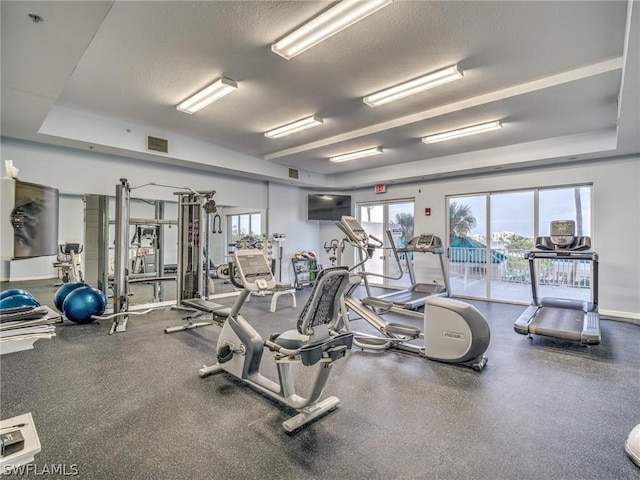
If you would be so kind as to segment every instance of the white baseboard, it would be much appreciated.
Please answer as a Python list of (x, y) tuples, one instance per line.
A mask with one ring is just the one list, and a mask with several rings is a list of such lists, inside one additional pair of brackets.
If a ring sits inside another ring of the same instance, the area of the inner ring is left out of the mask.
[(26, 277), (12, 278), (11, 279), (6, 281), (15, 282), (29, 281), (36, 280), (57, 279), (58, 279), (58, 275), (45, 275), (43, 276), (32, 276)]
[(605, 317), (610, 318), (614, 320), (618, 320), (640, 325), (640, 313), (635, 313), (618, 311), (608, 310), (599, 309), (599, 313), (601, 317)]

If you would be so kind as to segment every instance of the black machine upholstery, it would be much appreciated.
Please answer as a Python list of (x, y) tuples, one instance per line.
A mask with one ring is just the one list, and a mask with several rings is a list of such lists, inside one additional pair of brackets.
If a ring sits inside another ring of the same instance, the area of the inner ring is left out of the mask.
[(72, 253), (78, 254), (82, 252), (83, 248), (83, 247), (80, 243), (72, 242), (68, 242), (62, 245), (59, 245), (60, 251), (60, 253), (67, 255), (69, 255)]
[(319, 325), (328, 325), (331, 329), (339, 319), (338, 315), (339, 309), (340, 289), (344, 290), (345, 285), (349, 282), (349, 276), (347, 267), (332, 267), (320, 271), (315, 283), (313, 291), (301, 313), (297, 323), (297, 329), (300, 334), (309, 335), (313, 334), (313, 328)]
[[(340, 300), (349, 285), (350, 276), (347, 267), (333, 267), (321, 271), (316, 280), (313, 291), (301, 313), (297, 323), (297, 330), (286, 331), (272, 340), (275, 346), (291, 350), (298, 350), (303, 365), (312, 365), (316, 363), (326, 354), (332, 361), (343, 356), (346, 350), (352, 347), (353, 333), (346, 333), (338, 334), (333, 331), (340, 319)], [(326, 326), (326, 335), (318, 337), (319, 326)]]

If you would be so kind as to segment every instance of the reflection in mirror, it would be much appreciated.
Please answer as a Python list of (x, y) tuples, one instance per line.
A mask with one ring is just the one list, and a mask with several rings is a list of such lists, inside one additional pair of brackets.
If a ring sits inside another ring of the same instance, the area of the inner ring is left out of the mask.
[[(130, 276), (136, 280), (129, 285), (130, 305), (176, 301), (177, 238), (178, 201), (135, 198), (130, 203), (131, 220), (128, 231), (129, 267)], [(115, 197), (106, 195), (89, 195), (69, 194), (61, 192), (59, 196), (59, 232), (57, 240), (59, 246), (68, 242), (80, 243), (84, 247), (80, 257), (80, 269), (85, 282), (104, 291), (110, 298), (113, 294), (111, 286), (113, 279), (115, 251)], [(214, 294), (231, 290), (234, 286), (216, 277), (216, 267), (227, 264), (230, 252), (238, 234), (261, 234), (266, 232), (266, 210), (261, 208), (238, 207), (218, 205), (217, 213), (211, 216), (208, 253), (212, 267), (211, 272), (210, 292)], [(63, 272), (57, 265), (58, 259), (56, 255), (31, 259), (3, 261), (6, 274), (2, 289), (12, 288), (16, 285), (39, 292), (38, 299), (43, 303), (53, 305), (53, 294), (63, 282)], [(248, 222), (251, 226), (250, 231), (240, 227), (234, 236), (230, 230), (231, 218), (242, 219), (242, 225)], [(163, 279), (154, 281), (155, 276)]]
[[(175, 302), (177, 297), (178, 237), (178, 203), (174, 201), (167, 201), (134, 198), (130, 199), (130, 217), (128, 237), (129, 305), (136, 305), (154, 303)], [(209, 218), (209, 245), (203, 247), (203, 255), (209, 258), (209, 274), (208, 289), (210, 294), (220, 293), (233, 288), (225, 277), (217, 278), (218, 265), (226, 265), (233, 250), (237, 237), (251, 234), (261, 236), (266, 228), (266, 210), (254, 208), (221, 206), (217, 205), (217, 211)], [(113, 282), (115, 259), (115, 197), (108, 197), (107, 229), (105, 234), (87, 229), (86, 236), (88, 242), (92, 236), (103, 251), (102, 259), (95, 257), (98, 263), (96, 284), (108, 286), (106, 293), (113, 296)], [(88, 270), (91, 271), (90, 259), (86, 259)], [(236, 225), (236, 230), (230, 230), (231, 225)]]

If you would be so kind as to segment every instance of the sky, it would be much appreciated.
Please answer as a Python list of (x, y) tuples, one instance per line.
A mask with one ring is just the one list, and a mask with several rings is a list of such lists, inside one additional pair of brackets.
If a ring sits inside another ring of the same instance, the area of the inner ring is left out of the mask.
[[(491, 210), (492, 232), (513, 232), (524, 237), (534, 237), (534, 191), (519, 191), (515, 192), (497, 193), (491, 194)], [(539, 190), (539, 230), (538, 235), (549, 235), (549, 227), (551, 220), (576, 220), (576, 209), (574, 195), (574, 188)], [(486, 236), (486, 196), (482, 196), (460, 197), (450, 197), (450, 199), (470, 206), (477, 221), (477, 225), (470, 234)], [(591, 235), (590, 187), (581, 187), (582, 216), (583, 220), (583, 235)]]
[[(490, 195), (491, 203), (491, 210), (492, 232), (512, 232), (524, 237), (533, 238), (535, 234), (534, 229), (534, 191), (516, 191), (512, 192), (493, 193)], [(548, 236), (550, 232), (549, 228), (551, 220), (576, 220), (576, 209), (573, 186), (564, 188), (539, 190), (539, 236)], [(486, 236), (486, 198), (483, 194), (476, 196), (450, 197), (450, 201), (456, 201), (470, 206), (477, 221), (477, 226), (472, 230), (471, 235)], [(591, 231), (591, 214), (590, 187), (580, 187), (583, 223), (583, 235), (589, 236)], [(413, 212), (413, 202), (389, 205), (389, 218), (394, 218), (397, 212)], [(371, 222), (382, 222), (383, 205), (376, 205), (369, 210), (371, 214)], [(367, 221), (367, 217), (362, 217), (362, 221)]]

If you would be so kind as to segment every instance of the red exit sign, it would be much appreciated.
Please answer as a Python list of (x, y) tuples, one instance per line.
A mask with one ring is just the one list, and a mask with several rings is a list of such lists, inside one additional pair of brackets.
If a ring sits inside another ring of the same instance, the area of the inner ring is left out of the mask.
[(374, 191), (376, 194), (385, 193), (386, 193), (386, 185), (384, 184), (376, 184), (374, 187)]

